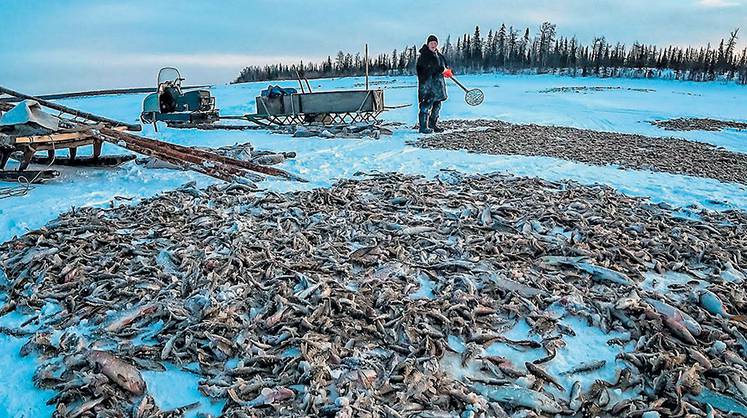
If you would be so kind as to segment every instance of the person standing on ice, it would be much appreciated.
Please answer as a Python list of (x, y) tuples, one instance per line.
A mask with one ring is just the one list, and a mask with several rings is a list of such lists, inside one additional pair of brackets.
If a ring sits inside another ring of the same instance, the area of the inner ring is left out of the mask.
[(452, 73), (444, 56), (438, 49), (438, 38), (434, 35), (429, 35), (426, 43), (420, 50), (416, 65), (419, 86), (418, 90), (419, 112), (419, 133), (441, 132), (444, 130), (437, 126), (442, 101), (447, 99), (445, 77), (451, 77)]

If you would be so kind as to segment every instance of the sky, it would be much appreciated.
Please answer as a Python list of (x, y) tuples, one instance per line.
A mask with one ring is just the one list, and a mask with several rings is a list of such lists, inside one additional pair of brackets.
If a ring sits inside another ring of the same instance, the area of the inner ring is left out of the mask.
[(176, 66), (187, 80), (185, 84), (213, 84), (231, 82), (244, 66), (279, 62), (318, 61), (341, 50), (352, 53), (361, 52), (367, 42), (372, 54), (423, 43), (428, 34), (433, 33), (442, 38), (473, 32), (477, 24), (485, 34), (503, 23), (534, 31), (543, 21), (555, 22), (560, 35), (575, 35), (585, 43), (602, 34), (611, 42), (692, 45), (715, 43), (739, 26), (745, 31), (738, 46), (747, 46), (747, 0), (420, 0), (341, 1), (333, 0), (240, 1), (236, 0), (130, 0), (0, 0), (0, 85), (33, 94), (154, 85), (157, 71), (163, 66)]

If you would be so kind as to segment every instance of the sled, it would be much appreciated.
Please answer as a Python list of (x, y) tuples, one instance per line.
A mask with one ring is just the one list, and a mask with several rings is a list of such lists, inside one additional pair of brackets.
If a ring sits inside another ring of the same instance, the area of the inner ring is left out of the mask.
[[(61, 130), (57, 132), (48, 134), (25, 136), (5, 136), (0, 144), (0, 170), (4, 169), (12, 153), (21, 156), (13, 158), (20, 162), (19, 170), (26, 170), (31, 163), (49, 164), (54, 156), (54, 164), (73, 166), (115, 166), (131, 160), (134, 156), (125, 155), (111, 156), (101, 156), (103, 140), (97, 137), (89, 130), (74, 130)], [(84, 146), (93, 146), (92, 156), (77, 157), (77, 149)], [(68, 149), (69, 157), (63, 158), (55, 157), (56, 150)], [(47, 157), (36, 157), (36, 152), (47, 151)], [(118, 131), (125, 128), (117, 128)]]
[[(318, 123), (325, 125), (346, 125), (359, 122), (378, 123), (378, 116), (385, 111), (383, 90), (349, 90), (322, 92), (304, 92), (300, 93), (275, 90), (271, 87), (256, 98), (256, 113), (230, 118), (243, 119), (261, 126), (267, 126), (300, 125)], [(272, 93), (265, 94), (268, 90)]]

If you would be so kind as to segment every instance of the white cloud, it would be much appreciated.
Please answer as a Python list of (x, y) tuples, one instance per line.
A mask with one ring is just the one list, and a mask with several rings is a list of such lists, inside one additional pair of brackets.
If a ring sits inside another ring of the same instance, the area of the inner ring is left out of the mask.
[[(422, 43), (430, 32), (443, 38), (472, 32), (478, 24), (484, 35), (504, 24), (522, 32), (528, 26), (534, 35), (542, 21), (556, 23), (558, 35), (573, 36), (586, 43), (603, 34), (609, 41), (629, 45), (636, 41), (660, 45), (694, 45), (716, 44), (734, 28), (745, 27), (747, 0), (461, 0), (457, 8), (452, 0), (380, 0), (373, 3), (362, 0), (284, 0), (281, 8), (275, 0), (227, 0), (216, 2), (193, 0), (129, 0), (125, 2), (113, 0), (59, 2), (52, 1), (31, 2), (0, 0), (0, 16), (13, 16), (3, 20), (0, 36), (0, 82), (36, 92), (112, 87), (150, 85), (159, 66), (176, 65), (191, 82), (198, 84), (232, 80), (244, 66), (312, 59), (316, 62), (341, 50), (356, 53), (368, 42), (372, 55)], [(740, 50), (747, 45), (747, 35), (737, 44)]]
[(320, 57), (305, 57), (294, 55), (272, 55), (250, 54), (216, 53), (175, 54), (163, 53), (119, 53), (92, 51), (68, 50), (50, 50), (36, 51), (27, 55), (27, 59), (32, 63), (68, 65), (74, 64), (124, 68), (133, 67), (168, 65), (174, 66), (185, 65), (209, 68), (242, 68), (249, 65), (259, 65), (274, 64), (279, 62), (288, 63), (294, 63), (304, 59), (304, 62), (319, 61)]
[(738, 1), (724, 0), (699, 0), (698, 3), (701, 6), (715, 8), (720, 8), (740, 6), (742, 4)]

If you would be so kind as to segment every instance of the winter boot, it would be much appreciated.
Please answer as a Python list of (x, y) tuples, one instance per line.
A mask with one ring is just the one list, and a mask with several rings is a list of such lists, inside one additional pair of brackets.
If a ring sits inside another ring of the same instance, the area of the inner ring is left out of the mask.
[(434, 112), (435, 113), (432, 113), (429, 119), (429, 128), (434, 132), (439, 133), (444, 132), (444, 129), (439, 127), (437, 124), (438, 124), (438, 119), (439, 119), (438, 115)]
[(434, 133), (433, 132), (433, 130), (429, 128), (428, 127), (427, 123), (428, 119), (428, 114), (423, 112), (419, 112), (419, 133), (426, 134)]

